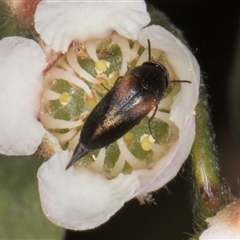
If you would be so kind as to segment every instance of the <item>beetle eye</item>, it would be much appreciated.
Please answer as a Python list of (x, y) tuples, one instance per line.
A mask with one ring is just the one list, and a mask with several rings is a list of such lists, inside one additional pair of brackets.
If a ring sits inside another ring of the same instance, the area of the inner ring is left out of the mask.
[(165, 76), (165, 80), (166, 88), (167, 88), (170, 80), (169, 79), (169, 75), (166, 71)]

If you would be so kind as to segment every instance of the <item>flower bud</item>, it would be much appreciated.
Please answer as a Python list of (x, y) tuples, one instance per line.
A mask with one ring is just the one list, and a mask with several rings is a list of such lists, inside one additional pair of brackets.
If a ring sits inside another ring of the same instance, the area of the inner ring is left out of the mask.
[(12, 0), (4, 0), (9, 9), (10, 17), (11, 17), (17, 21), (19, 22), (17, 23), (21, 25), (29, 26), (33, 25), (34, 16), (38, 3), (42, 0), (18, 0), (20, 1)]
[(240, 200), (238, 199), (228, 205), (216, 214), (216, 216), (208, 218), (206, 220), (209, 224), (209, 228), (203, 232), (200, 236), (199, 240), (220, 239), (240, 239)]

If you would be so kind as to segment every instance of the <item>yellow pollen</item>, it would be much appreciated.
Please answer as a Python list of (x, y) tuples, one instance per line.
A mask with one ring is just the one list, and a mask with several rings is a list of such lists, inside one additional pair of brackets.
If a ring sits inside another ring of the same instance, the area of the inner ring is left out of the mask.
[(148, 151), (151, 150), (152, 146), (152, 145), (154, 141), (151, 135), (144, 135), (142, 136), (140, 142), (141, 140), (141, 146), (144, 151)]
[(133, 134), (129, 132), (127, 133), (123, 136), (123, 138), (128, 148), (131, 146), (133, 139)]
[(91, 109), (93, 109), (97, 104), (97, 100), (94, 94), (93, 95), (91, 98), (88, 94), (87, 96), (86, 94), (85, 99), (87, 106)]
[(69, 94), (65, 92), (61, 94), (59, 98), (60, 103), (65, 104), (70, 100)]
[(98, 92), (102, 95), (104, 95), (109, 91), (111, 87), (109, 83), (107, 78), (104, 78), (100, 76), (97, 77), (98, 82), (99, 83), (95, 84), (95, 88), (97, 91)]
[(95, 69), (101, 72), (105, 72), (107, 69), (108, 65), (106, 61), (104, 60), (97, 60), (95, 63)]

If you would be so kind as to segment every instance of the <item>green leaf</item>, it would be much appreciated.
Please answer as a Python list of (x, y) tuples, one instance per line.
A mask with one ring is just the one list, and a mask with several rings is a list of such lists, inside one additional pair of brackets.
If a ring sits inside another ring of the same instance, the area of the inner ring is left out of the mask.
[(1, 165), (0, 172), (0, 239), (60, 239), (62, 234), (62, 229), (56, 226), (48, 220), (42, 212), (38, 191), (38, 187), (36, 174), (38, 169), (42, 162), (34, 156), (16, 157), (9, 157), (0, 155), (0, 161)]

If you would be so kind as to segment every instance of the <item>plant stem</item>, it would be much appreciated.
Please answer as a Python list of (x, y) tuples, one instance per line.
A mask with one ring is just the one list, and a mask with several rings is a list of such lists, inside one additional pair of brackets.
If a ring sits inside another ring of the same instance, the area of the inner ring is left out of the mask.
[(200, 90), (200, 95), (198, 103), (196, 109), (196, 135), (194, 143), (191, 151), (192, 159), (192, 169), (194, 181), (194, 205), (193, 209), (194, 213), (194, 221), (197, 227), (198, 228), (203, 229), (207, 227), (205, 219), (214, 215), (226, 204), (227, 200), (227, 192), (225, 186), (225, 184), (220, 177), (219, 173), (218, 160), (216, 156), (216, 149), (214, 145), (214, 137), (212, 125), (209, 115), (209, 111), (207, 99), (207, 96), (204, 85), (201, 85)]

